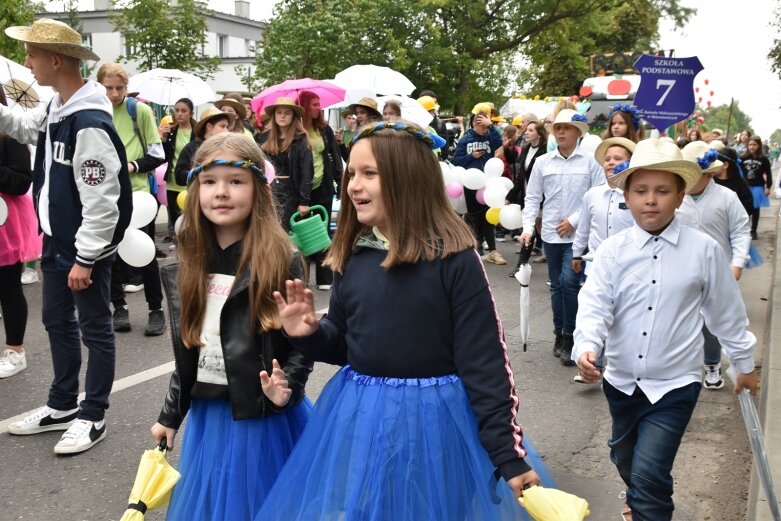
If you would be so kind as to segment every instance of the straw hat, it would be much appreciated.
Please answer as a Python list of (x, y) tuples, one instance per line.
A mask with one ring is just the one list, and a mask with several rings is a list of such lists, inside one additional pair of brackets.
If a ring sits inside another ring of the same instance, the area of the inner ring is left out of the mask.
[(680, 176), (685, 182), (687, 193), (697, 182), (701, 176), (701, 171), (698, 165), (684, 159), (680, 150), (675, 143), (666, 140), (656, 139), (644, 139), (637, 144), (627, 169), (608, 179), (608, 183), (613, 187), (624, 189), (627, 178), (633, 173), (641, 169), (648, 170), (666, 171)]
[(65, 23), (58, 21), (44, 18), (33, 22), (32, 26), (13, 26), (5, 29), (5, 34), (11, 38), (30, 44), (48, 51), (83, 60), (99, 61), (101, 59), (88, 47), (83, 45), (81, 35)]
[(724, 131), (718, 128), (714, 128), (710, 130), (711, 135), (716, 134), (718, 134), (719, 137), (721, 137), (724, 135)]
[[(681, 151), (683, 158), (688, 161), (695, 163), (701, 168), (702, 174), (706, 174), (715, 173), (721, 169), (723, 162), (714, 157), (705, 157), (709, 151), (711, 156), (717, 156), (718, 152), (711, 148), (709, 144), (702, 141), (694, 141), (686, 145)], [(704, 169), (700, 163), (710, 163)]]
[(613, 146), (620, 146), (628, 150), (631, 156), (634, 152), (636, 145), (634, 142), (626, 138), (620, 137), (612, 137), (604, 140), (599, 144), (595, 150), (594, 155), (596, 160), (600, 166), (604, 164), (607, 149)]
[(382, 119), (382, 115), (379, 111), (377, 102), (375, 99), (368, 97), (363, 97), (356, 103), (349, 105), (348, 109), (349, 108), (354, 114), (356, 107), (362, 107), (372, 113), (376, 118)]
[(725, 147), (725, 146), (724, 142), (720, 139), (713, 139), (709, 144), (710, 148), (711, 148), (719, 152), (721, 152)]
[(205, 127), (206, 123), (211, 122), (220, 117), (227, 117), (229, 124), (233, 123), (235, 118), (232, 114), (226, 113), (220, 110), (218, 107), (214, 106), (206, 109), (202, 112), (200, 118), (195, 127), (195, 135), (200, 138), (202, 138), (202, 131), (205, 131)]
[(589, 127), (586, 116), (580, 115), (577, 111), (570, 109), (563, 109), (557, 114), (553, 123), (554, 127), (559, 124), (567, 124), (575, 127), (581, 132), (581, 136), (589, 131)]
[(227, 105), (231, 107), (235, 110), (241, 120), (246, 117), (246, 106), (243, 104), (232, 98), (224, 98), (219, 100), (214, 103), (214, 106), (219, 109)]
[(277, 107), (286, 107), (291, 108), (294, 112), (299, 118), (303, 117), (305, 111), (303, 107), (297, 104), (292, 98), (286, 97), (278, 97), (275, 103), (265, 107), (264, 111), (272, 117), (274, 112)]

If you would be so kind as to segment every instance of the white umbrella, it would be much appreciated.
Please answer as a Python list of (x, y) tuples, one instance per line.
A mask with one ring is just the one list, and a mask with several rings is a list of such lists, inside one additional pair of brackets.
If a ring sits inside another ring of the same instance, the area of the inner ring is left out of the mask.
[(169, 106), (174, 105), (180, 98), (188, 98), (196, 105), (213, 102), (216, 96), (211, 87), (203, 80), (193, 75), (174, 69), (154, 69), (131, 77), (128, 86), (128, 92), (139, 92), (138, 97), (142, 99), (162, 105)]
[[(371, 90), (358, 88), (357, 89), (349, 88), (345, 90), (345, 100), (323, 107), (324, 110), (344, 108), (359, 101), (363, 98), (370, 97), (374, 97), (375, 93)], [(334, 80), (326, 80), (328, 81), (336, 84)]]
[[(739, 393), (739, 402), (750, 442), (758, 476), (765, 491), (768, 506), (774, 521), (781, 521), (781, 509), (779, 509), (779, 501), (774, 487), (773, 478), (764, 444), (762, 428), (755, 405), (749, 391), (745, 389)], [(737, 380), (737, 370), (733, 364), (727, 370), (727, 374), (734, 384)]]
[(401, 107), (401, 117), (414, 123), (424, 129), (427, 128), (433, 119), (433, 116), (418, 103), (415, 99), (405, 96), (389, 95), (375, 98), (378, 103), (378, 109), (381, 113), (386, 102), (395, 101), (399, 103)]
[(514, 276), (520, 285), (520, 321), (519, 328), (524, 353), (527, 349), (528, 340), (530, 329), (530, 292), (529, 287), (531, 275), (531, 268), (529, 261), (533, 248), (534, 240), (534, 234), (528, 245), (523, 245), (520, 253), (518, 266)]
[(518, 115), (529, 113), (533, 113), (538, 117), (540, 121), (546, 116), (551, 113), (554, 103), (549, 103), (542, 100), (534, 100), (515, 98), (510, 98), (499, 110), (501, 116), (507, 118), (511, 118)]
[(333, 82), (345, 89), (368, 89), (375, 95), (385, 95), (392, 94), (409, 96), (416, 88), (412, 82), (402, 74), (390, 68), (373, 65), (354, 65), (342, 71), (335, 76)]
[(27, 109), (35, 107), (41, 102), (47, 102), (53, 97), (54, 92), (51, 88), (38, 85), (31, 71), (26, 67), (0, 55), (0, 83), (5, 92), (9, 107), (13, 108), (18, 106), (21, 109)]

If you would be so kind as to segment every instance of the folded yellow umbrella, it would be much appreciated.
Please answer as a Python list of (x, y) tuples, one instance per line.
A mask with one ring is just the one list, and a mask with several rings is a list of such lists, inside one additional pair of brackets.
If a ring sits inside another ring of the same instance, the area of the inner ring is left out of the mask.
[(159, 508), (167, 505), (174, 486), (182, 475), (169, 464), (165, 456), (166, 452), (165, 438), (159, 447), (152, 450), (146, 450), (141, 459), (134, 484), (128, 502), (128, 508), (120, 521), (143, 521), (145, 510)]
[(587, 501), (577, 496), (555, 489), (544, 488), (539, 486), (533, 486), (523, 491), (524, 496), (519, 498), (520, 503), (535, 521), (581, 521), (590, 514)]

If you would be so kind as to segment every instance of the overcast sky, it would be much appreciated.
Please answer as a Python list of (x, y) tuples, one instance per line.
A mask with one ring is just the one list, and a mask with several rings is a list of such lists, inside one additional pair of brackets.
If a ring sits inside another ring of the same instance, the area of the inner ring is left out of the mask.
[[(751, 0), (742, 5), (732, 0), (711, 0), (707, 2), (694, 0), (682, 0), (682, 4), (698, 8), (698, 13), (689, 21), (683, 30), (673, 31), (671, 23), (665, 21), (660, 29), (660, 48), (665, 49), (674, 49), (678, 57), (698, 56), (705, 69), (695, 79), (695, 85), (700, 87), (700, 94), (705, 94), (703, 103), (709, 98), (714, 105), (728, 104), (732, 98), (739, 102), (741, 109), (751, 117), (753, 129), (766, 139), (775, 128), (781, 128), (781, 79), (771, 71), (766, 57), (775, 33), (768, 23), (772, 18), (777, 0)], [(251, 18), (261, 20), (270, 20), (275, 0), (250, 0)], [(210, 7), (215, 10), (233, 12), (234, 4), (231, 0), (209, 0)], [(93, 0), (81, 0), (82, 8), (92, 8)], [(710, 81), (708, 86), (703, 85), (706, 78)], [(709, 95), (711, 90), (715, 93), (711, 99)], [(49, 2), (60, 6), (62, 2)]]

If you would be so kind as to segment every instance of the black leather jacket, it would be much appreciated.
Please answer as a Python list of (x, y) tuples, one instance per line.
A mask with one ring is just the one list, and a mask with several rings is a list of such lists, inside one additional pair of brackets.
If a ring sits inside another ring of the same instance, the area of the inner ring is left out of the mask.
[[(313, 366), (311, 361), (292, 347), (280, 330), (264, 333), (258, 330), (251, 332), (248, 327), (248, 273), (245, 269), (237, 278), (220, 316), (220, 330), (232, 412), (234, 420), (268, 417), (283, 411), (301, 402), (305, 396), (304, 387)], [(191, 389), (196, 381), (199, 350), (195, 348), (186, 349), (181, 341), (180, 326), (180, 300), (177, 288), (177, 265), (170, 265), (161, 269), (161, 277), (167, 297), (175, 362), (175, 369), (171, 377), (166, 398), (158, 419), (159, 424), (178, 430), (191, 405)], [(286, 407), (279, 408), (266, 398), (261, 389), (259, 374), (264, 369), (270, 373), (275, 357), (286, 374), (292, 394)], [(297, 253), (294, 259), (291, 277), (302, 278), (303, 267)]]

